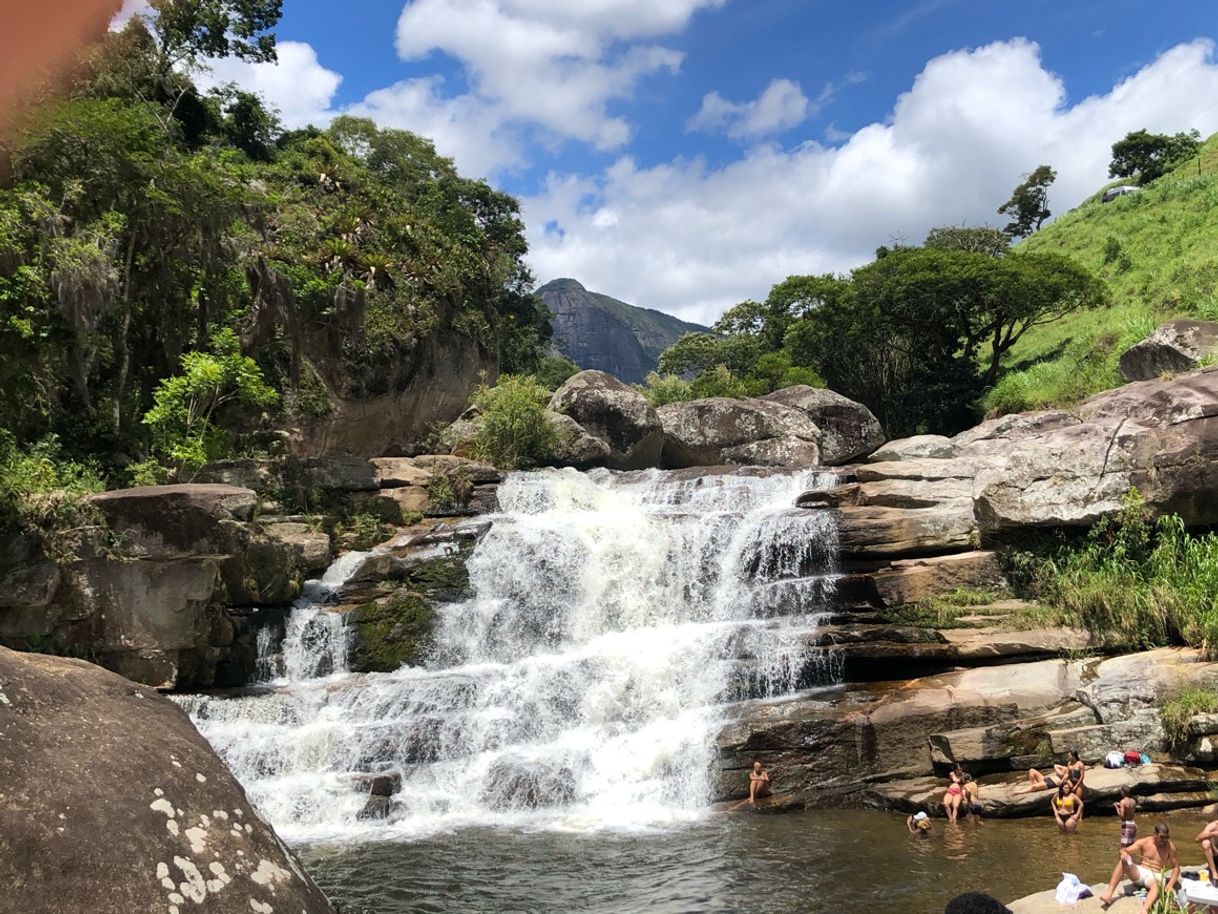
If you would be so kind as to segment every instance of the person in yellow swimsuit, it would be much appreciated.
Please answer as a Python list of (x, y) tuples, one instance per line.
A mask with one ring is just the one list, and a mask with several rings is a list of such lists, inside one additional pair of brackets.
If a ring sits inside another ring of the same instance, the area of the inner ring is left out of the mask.
[(1051, 807), (1057, 826), (1062, 833), (1072, 833), (1076, 831), (1083, 812), (1083, 803), (1071, 789), (1068, 783), (1062, 783), (1051, 800)]

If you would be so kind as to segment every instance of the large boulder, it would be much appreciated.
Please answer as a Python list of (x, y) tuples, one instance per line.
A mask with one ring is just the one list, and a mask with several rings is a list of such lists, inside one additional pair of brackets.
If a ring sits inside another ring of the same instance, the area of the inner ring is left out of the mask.
[(1138, 382), (1097, 395), (1077, 407), (1078, 423), (1014, 438), (1000, 452), (990, 455), (981, 465), (974, 484), (977, 517), (983, 532), (1000, 533), (1016, 528), (1042, 526), (1084, 526), (1118, 509), (1125, 493), (1137, 487), (1147, 505), (1158, 513), (1178, 513), (1189, 526), (1218, 523), (1218, 369), (1211, 368), (1168, 380)]
[(0, 873), (5, 909), (30, 914), (126, 914), (138, 911), (184, 912), (196, 909), (218, 914), (283, 911), (304, 914), (333, 914), (333, 908), (296, 859), (249, 803), (244, 791), (181, 709), (156, 693), (83, 661), (16, 653), (0, 647), (0, 817)]
[(760, 399), (796, 408), (805, 413), (820, 431), (820, 462), (827, 466), (841, 465), (868, 454), (884, 443), (884, 432), (879, 422), (867, 407), (830, 390), (815, 388), (805, 385), (795, 385), (764, 395)]
[(1187, 319), (1171, 320), (1160, 326), (1147, 338), (1134, 345), (1120, 356), (1119, 367), (1122, 378), (1126, 381), (1152, 380), (1165, 374), (1189, 371), (1199, 366), (1204, 359), (1218, 352), (1218, 322)]
[(671, 468), (741, 464), (789, 467), (806, 467), (818, 465), (820, 461), (819, 445), (820, 431), (803, 410), (778, 403), (756, 399), (709, 398), (666, 405), (658, 411), (664, 432), (664, 466)]
[(552, 412), (571, 417), (588, 434), (605, 442), (610, 450), (608, 466), (615, 469), (642, 469), (658, 466), (664, 440), (662, 427), (656, 411), (638, 391), (604, 371), (586, 370), (573, 375), (552, 396), (548, 407)]

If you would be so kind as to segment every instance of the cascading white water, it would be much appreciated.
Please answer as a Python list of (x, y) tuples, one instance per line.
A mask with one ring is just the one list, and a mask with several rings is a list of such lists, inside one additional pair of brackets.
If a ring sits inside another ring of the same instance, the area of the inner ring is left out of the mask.
[[(836, 537), (828, 512), (794, 509), (795, 496), (826, 481), (811, 473), (681, 475), (654, 471), (626, 474), (564, 470), (512, 475), (499, 489), (500, 510), (468, 561), (474, 598), (440, 609), (434, 654), (427, 665), (386, 674), (344, 674), (342, 664), (324, 658), (342, 639), (307, 637), (329, 613), (315, 599), (294, 609), (284, 644), (285, 674), (268, 693), (233, 697), (187, 696), (181, 701), (274, 825), (291, 838), (414, 835), (465, 825), (508, 824), (530, 827), (644, 827), (698, 816), (707, 804), (707, 771), (725, 703), (742, 698), (785, 694), (798, 688), (809, 661), (808, 635), (833, 586)], [(357, 818), (369, 794), (364, 773), (397, 772), (403, 781), (386, 821), (366, 822)], [(332, 569), (334, 582), (349, 576), (357, 559)]]

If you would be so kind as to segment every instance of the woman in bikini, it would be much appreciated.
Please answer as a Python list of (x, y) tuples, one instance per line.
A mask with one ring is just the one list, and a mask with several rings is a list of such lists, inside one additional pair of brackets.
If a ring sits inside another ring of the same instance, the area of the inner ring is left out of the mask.
[(964, 802), (964, 794), (963, 781), (965, 774), (959, 763), (956, 763), (949, 774), (950, 784), (943, 798), (943, 803), (949, 823), (956, 823), (960, 809)]
[(1063, 783), (1058, 788), (1057, 792), (1051, 800), (1051, 808), (1057, 825), (1060, 831), (1066, 834), (1076, 832), (1082, 815), (1083, 803), (1074, 793), (1067, 784)]

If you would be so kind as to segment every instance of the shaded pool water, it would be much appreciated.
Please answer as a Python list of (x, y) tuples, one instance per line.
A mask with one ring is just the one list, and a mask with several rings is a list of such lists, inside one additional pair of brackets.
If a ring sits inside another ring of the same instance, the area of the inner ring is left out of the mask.
[[(929, 840), (907, 835), (902, 817), (877, 812), (833, 810), (781, 816), (738, 814), (666, 831), (621, 833), (570, 833), (467, 829), (414, 842), (305, 847), (300, 850), (316, 881), (350, 914), (568, 914), (575, 911), (590, 914), (713, 914), (754, 910), (774, 914), (939, 914), (949, 899), (962, 891), (985, 890), (1006, 902), (1054, 886), (1066, 870), (1091, 883), (1107, 880), (1116, 858), (1117, 822), (1111, 815), (1089, 819), (1077, 835), (1061, 836), (1047, 818), (950, 826), (939, 820)], [(1194, 837), (1205, 821), (1193, 813), (1164, 817), (1140, 816), (1141, 834), (1148, 834), (1154, 821), (1168, 820), (1185, 864), (1202, 862)]]

